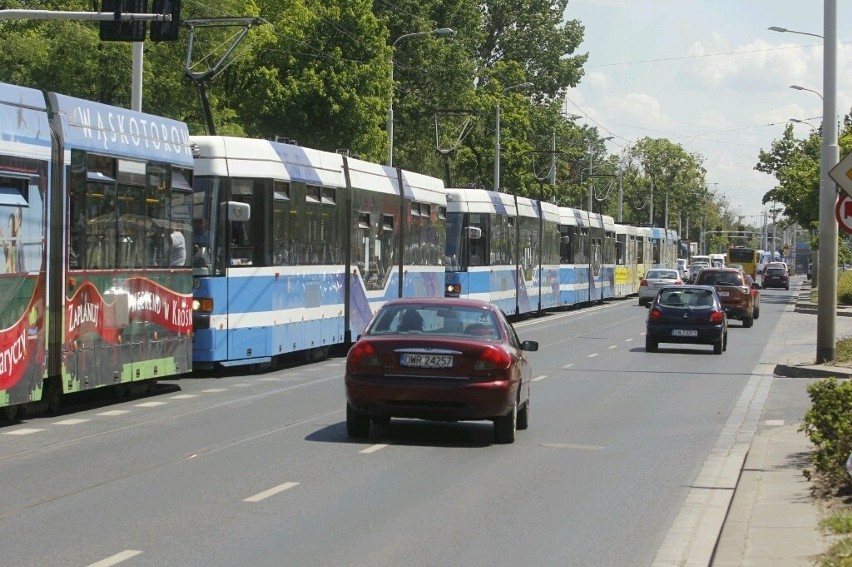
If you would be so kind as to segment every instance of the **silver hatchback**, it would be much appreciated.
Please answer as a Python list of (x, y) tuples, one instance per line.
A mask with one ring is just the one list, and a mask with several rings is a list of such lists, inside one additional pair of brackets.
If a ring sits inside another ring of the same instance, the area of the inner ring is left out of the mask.
[(647, 272), (645, 276), (641, 281), (638, 294), (639, 305), (643, 306), (651, 302), (656, 296), (660, 288), (673, 285), (683, 285), (684, 283), (679, 274), (678, 270), (672, 269), (652, 269)]

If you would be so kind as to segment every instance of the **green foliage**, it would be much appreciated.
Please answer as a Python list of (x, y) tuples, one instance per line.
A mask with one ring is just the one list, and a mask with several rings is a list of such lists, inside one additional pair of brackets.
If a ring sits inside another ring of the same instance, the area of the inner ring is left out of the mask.
[(805, 432), (815, 447), (812, 457), (812, 463), (817, 474), (831, 488), (839, 489), (850, 484), (850, 479), (845, 467), (846, 461), (852, 451), (852, 382), (843, 381), (830, 378), (811, 383), (807, 389), (812, 405), (807, 411), (802, 421), (801, 430)]
[(833, 544), (827, 552), (819, 557), (819, 563), (820, 567), (852, 567), (852, 538), (844, 538)]
[(844, 511), (842, 512), (836, 513), (822, 519), (819, 524), (822, 529), (829, 531), (834, 534), (848, 534), (852, 533), (852, 512), (848, 511)]
[(839, 304), (852, 305), (852, 272), (843, 272), (839, 274), (837, 286), (837, 300)]

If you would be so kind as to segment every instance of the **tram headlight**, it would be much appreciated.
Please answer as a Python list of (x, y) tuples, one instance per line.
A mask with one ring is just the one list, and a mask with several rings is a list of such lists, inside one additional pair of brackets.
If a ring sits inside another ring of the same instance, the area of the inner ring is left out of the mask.
[(213, 309), (213, 298), (194, 298), (193, 300), (192, 307), (193, 311), (197, 313), (212, 313)]
[(445, 297), (458, 297), (461, 292), (461, 285), (456, 283), (457, 284), (447, 284), (445, 288)]

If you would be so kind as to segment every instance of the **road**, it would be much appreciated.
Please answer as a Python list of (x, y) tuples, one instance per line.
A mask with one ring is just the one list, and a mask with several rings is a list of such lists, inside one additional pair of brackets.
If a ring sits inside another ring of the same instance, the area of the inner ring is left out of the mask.
[(517, 322), (520, 338), (540, 341), (540, 351), (531, 354), (534, 370), (530, 424), (513, 445), (493, 445), (491, 423), (450, 424), (395, 420), (358, 443), (346, 439), (341, 358), (254, 375), (187, 378), (161, 383), (152, 395), (123, 401), (94, 403), (51, 417), (38, 417), (0, 427), (0, 539), (6, 563), (22, 566), (155, 565), (583, 565), (616, 566), (657, 564), (682, 543), (677, 534), (689, 529), (708, 538), (719, 526), (683, 512), (697, 491), (715, 489), (701, 485), (708, 472), (722, 467), (719, 455), (745, 434), (766, 410), (766, 400), (787, 403), (783, 390), (769, 396), (765, 368), (782, 347), (772, 341), (794, 299), (792, 290), (763, 292), (761, 317), (750, 330), (731, 322), (728, 352), (717, 357), (709, 346), (662, 345), (658, 353), (644, 352), (645, 310), (632, 299)]

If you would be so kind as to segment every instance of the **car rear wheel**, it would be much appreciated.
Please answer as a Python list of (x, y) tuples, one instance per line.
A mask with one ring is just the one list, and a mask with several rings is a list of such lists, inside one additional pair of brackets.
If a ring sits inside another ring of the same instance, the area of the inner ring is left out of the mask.
[(648, 335), (646, 335), (645, 346), (645, 350), (648, 352), (655, 352), (658, 347), (658, 342), (652, 338)]
[(720, 340), (714, 343), (713, 344), (713, 350), (714, 354), (720, 355), (723, 353), (724, 349), (724, 339), (720, 339)]
[(750, 328), (753, 326), (753, 322), (754, 320), (753, 316), (747, 316), (743, 318), (743, 327), (746, 328)]
[(494, 423), (494, 430), (495, 442), (501, 444), (509, 444), (514, 443), (518, 412), (517, 402), (515, 402), (511, 410), (508, 414), (495, 418)]
[(528, 428), (529, 412), (529, 407), (530, 403), (529, 398), (523, 405), (521, 409), (518, 412), (517, 416), (516, 429), (519, 430), (525, 430)]
[(370, 422), (370, 418), (359, 412), (347, 404), (346, 411), (346, 424), (348, 436), (352, 438), (363, 438), (369, 436)]

